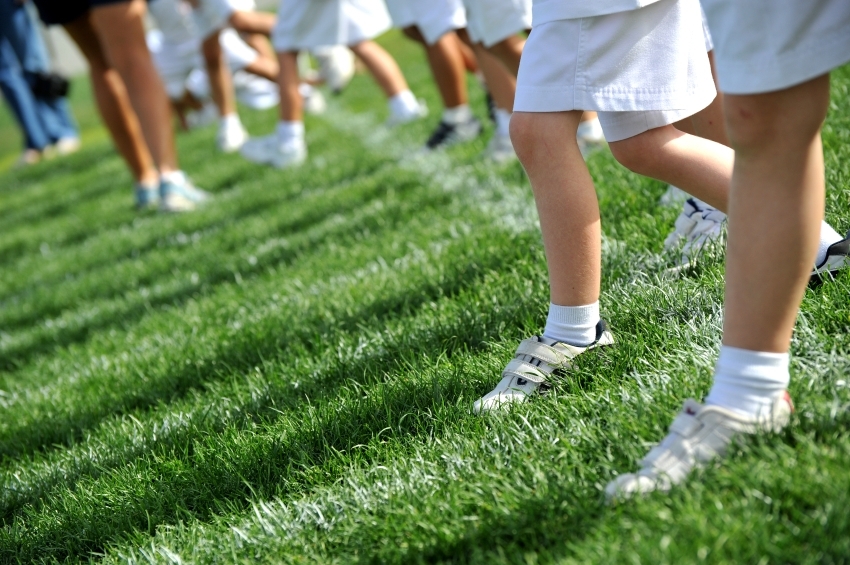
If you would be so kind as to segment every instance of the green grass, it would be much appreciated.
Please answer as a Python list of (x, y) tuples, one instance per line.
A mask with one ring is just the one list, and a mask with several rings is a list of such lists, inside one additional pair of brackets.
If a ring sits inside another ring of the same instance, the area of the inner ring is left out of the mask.
[[(741, 443), (724, 463), (703, 470), (674, 492), (607, 507), (601, 489), (617, 472), (632, 469), (650, 442), (658, 441), (684, 398), (706, 394), (720, 333), (724, 257), (716, 250), (685, 276), (670, 278), (660, 245), (678, 211), (656, 207), (663, 185), (628, 173), (603, 150), (588, 160), (600, 197), (604, 230), (603, 309), (619, 345), (581, 358), (575, 371), (544, 397), (505, 414), (482, 418), (471, 415), (472, 402), (492, 387), (520, 338), (541, 330), (547, 304), (546, 269), (529, 186), (518, 164), (495, 167), (478, 158), (487, 138), (425, 159), (409, 160), (437, 118), (388, 132), (379, 127), (388, 112), (373, 81), (360, 75), (324, 116), (308, 118), (309, 163), (293, 171), (274, 171), (213, 152), (213, 129), (178, 136), (183, 167), (217, 198), (206, 208), (189, 216), (139, 215), (131, 209), (130, 178), (101, 129), (87, 128), (85, 149), (72, 157), (0, 175), (0, 563), (104, 562), (109, 563), (844, 563), (850, 561), (850, 335), (849, 276), (808, 291), (795, 335), (792, 390), (799, 411), (787, 432)], [(846, 230), (850, 193), (850, 66), (834, 73), (832, 108), (824, 134), (829, 186), (828, 220)], [(381, 40), (397, 55), (416, 93), (436, 112), (439, 103), (420, 50), (395, 33)], [(275, 112), (242, 112), (254, 135), (273, 130)], [(73, 102), (86, 121), (94, 118), (85, 82), (77, 82)], [(483, 116), (482, 91), (470, 81), (476, 111)], [(0, 117), (4, 143), (12, 135), (7, 117)], [(1, 145), (0, 163), (12, 153)]]

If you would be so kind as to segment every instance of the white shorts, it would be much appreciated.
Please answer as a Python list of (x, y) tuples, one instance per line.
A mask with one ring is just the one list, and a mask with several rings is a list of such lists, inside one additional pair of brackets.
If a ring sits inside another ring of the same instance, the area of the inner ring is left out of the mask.
[(257, 52), (243, 40), (236, 31), (230, 28), (226, 28), (220, 34), (219, 39), (226, 61), (230, 70), (234, 73), (243, 69), (255, 61), (259, 56)]
[(481, 43), (488, 48), (512, 36), (531, 28), (532, 20), (532, 0), (463, 0), (467, 10), (468, 30), (471, 39), (477, 43)]
[(703, 24), (703, 29), (706, 52), (711, 52), (714, 48), (713, 41), (708, 23), (707, 17), (701, 4), (701, 9)]
[(282, 0), (278, 15), (278, 21), (272, 33), (272, 42), (277, 52), (300, 51), (328, 45), (340, 45), (353, 46), (363, 41), (372, 39), (391, 28), (391, 22), (384, 0)]
[(607, 141), (618, 141), (690, 116), (707, 106), (716, 94), (706, 51), (699, 0), (662, 0), (640, 9), (594, 17), (551, 21), (533, 28), (525, 45), (518, 75), (514, 111), (537, 112), (553, 112), (573, 110), (597, 110)]
[(416, 26), (422, 34), (426, 42), (431, 46), (448, 32), (461, 29), (467, 26), (466, 14), (461, 0), (385, 0), (391, 17), (393, 27), (401, 29), (412, 26)]
[(850, 60), (850, 0), (703, 0), (715, 46), (715, 60), (720, 90), (732, 94), (753, 94), (784, 89), (825, 74)]
[(175, 44), (166, 41), (161, 31), (154, 29), (146, 34), (147, 43), (155, 66), (163, 82), (169, 98), (176, 100), (182, 97), (185, 90), (185, 80), (193, 70), (204, 65), (200, 53), (199, 41), (190, 39), (181, 43)]

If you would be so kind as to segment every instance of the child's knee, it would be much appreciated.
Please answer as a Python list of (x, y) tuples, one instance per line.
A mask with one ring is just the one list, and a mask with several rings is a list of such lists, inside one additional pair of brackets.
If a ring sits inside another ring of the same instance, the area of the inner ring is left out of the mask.
[(653, 142), (651, 130), (629, 138), (609, 143), (610, 150), (617, 161), (625, 167), (634, 172), (646, 176), (652, 176), (657, 167), (658, 153), (657, 148)]
[(535, 127), (535, 120), (540, 117), (532, 113), (522, 112), (516, 112), (512, 114), (509, 128), (511, 141), (517, 155), (521, 162), (526, 161), (534, 151), (533, 146), (539, 141), (537, 133), (541, 130)]

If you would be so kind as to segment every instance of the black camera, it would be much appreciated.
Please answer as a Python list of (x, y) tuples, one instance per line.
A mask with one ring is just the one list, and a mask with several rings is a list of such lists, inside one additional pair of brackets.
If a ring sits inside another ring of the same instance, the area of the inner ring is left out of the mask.
[(35, 74), (31, 82), (31, 89), (34, 95), (38, 98), (48, 100), (54, 100), (60, 97), (64, 97), (68, 94), (70, 85), (69, 81), (64, 77), (56, 73), (48, 72), (41, 72)]

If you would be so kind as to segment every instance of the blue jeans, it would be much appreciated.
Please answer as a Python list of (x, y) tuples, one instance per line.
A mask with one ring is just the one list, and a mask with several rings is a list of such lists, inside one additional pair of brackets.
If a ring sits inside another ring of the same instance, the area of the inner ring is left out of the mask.
[(26, 8), (11, 0), (0, 0), (0, 88), (23, 129), (27, 148), (41, 150), (60, 139), (78, 137), (78, 133), (65, 98), (46, 100), (34, 97), (30, 88), (37, 73), (50, 70), (45, 48), (31, 15)]

